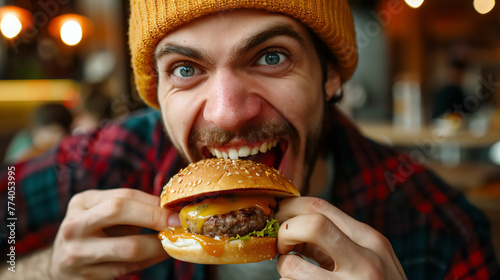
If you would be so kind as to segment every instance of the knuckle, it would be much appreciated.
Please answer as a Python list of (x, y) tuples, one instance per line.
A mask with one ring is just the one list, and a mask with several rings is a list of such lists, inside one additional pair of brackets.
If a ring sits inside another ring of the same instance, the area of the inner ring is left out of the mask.
[(136, 271), (138, 271), (144, 269), (137, 263), (128, 263), (125, 265), (118, 265), (114, 267), (110, 270), (110, 279), (134, 279), (132, 278), (127, 278), (126, 275), (131, 272)]
[(365, 234), (365, 238), (368, 238), (370, 243), (368, 246), (374, 251), (377, 252), (388, 252), (392, 251), (392, 246), (389, 240), (382, 234), (376, 230), (369, 226), (365, 224), (364, 223), (361, 227), (360, 232), (364, 232)]
[(310, 234), (317, 235), (321, 235), (327, 233), (329, 233), (330, 225), (331, 221), (325, 216), (321, 214), (313, 214), (315, 215), (310, 215), (309, 219), (309, 223), (307, 229), (309, 230)]
[(375, 246), (385, 251), (392, 251), (392, 246), (390, 242), (385, 236), (380, 233), (377, 232), (375, 235)]
[(138, 191), (134, 189), (125, 188), (121, 188), (123, 189), (119, 189), (120, 194), (118, 195), (121, 197), (127, 199), (133, 199), (137, 196), (136, 192)]
[(125, 206), (125, 199), (121, 198), (114, 197), (106, 201), (103, 206), (102, 212), (103, 216), (109, 219), (112, 219), (117, 217), (123, 210)]
[(144, 249), (141, 243), (137, 239), (133, 238), (131, 238), (121, 250), (124, 256), (128, 257), (130, 259), (137, 259), (141, 256)]
[(309, 199), (308, 199), (305, 205), (307, 211), (312, 212), (317, 212), (321, 213), (326, 211), (329, 209), (330, 205), (330, 203), (320, 198), (313, 197)]
[(159, 206), (156, 210), (156, 208), (150, 211), (149, 209), (147, 217), (144, 217), (144, 219), (148, 224), (153, 225), (159, 224), (161, 222), (166, 223), (166, 216), (164, 217), (164, 221), (161, 221), (162, 217), (161, 211), (157, 211), (162, 209)]
[(63, 255), (60, 265), (61, 269), (68, 271), (75, 269), (78, 265), (82, 263), (82, 257), (79, 252), (81, 252), (81, 250), (80, 246), (75, 244), (76, 243), (69, 243), (71, 244), (66, 244)]
[(100, 191), (91, 189), (92, 190), (86, 190), (76, 194), (72, 196), (68, 204), (68, 208), (70, 208), (77, 207), (77, 206), (81, 207), (88, 198), (93, 196)]
[(84, 200), (83, 197), (86, 195), (83, 192), (82, 193), (78, 193), (72, 196), (68, 204), (68, 208), (72, 208), (76, 206), (76, 205), (80, 205)]
[(300, 263), (304, 260), (300, 257), (296, 255), (283, 255), (280, 259), (279, 272), (282, 277), (293, 277), (301, 274), (302, 268), (302, 263)]
[(384, 274), (385, 276), (384, 269), (384, 264), (380, 258), (371, 258), (370, 261), (366, 260), (363, 265), (363, 275), (364, 273), (363, 279), (366, 279), (381, 280), (385, 279)]
[(77, 230), (78, 226), (77, 225), (77, 221), (76, 221), (72, 219), (65, 219), (61, 225), (59, 229), (61, 236), (64, 240), (68, 240), (72, 239), (77, 236), (76, 235)]

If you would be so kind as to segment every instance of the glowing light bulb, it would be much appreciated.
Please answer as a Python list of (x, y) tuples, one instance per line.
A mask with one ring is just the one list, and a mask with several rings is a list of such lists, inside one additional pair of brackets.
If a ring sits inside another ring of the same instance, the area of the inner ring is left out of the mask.
[(498, 143), (497, 141), (494, 145), (493, 144), (489, 150), (489, 154), (490, 158), (495, 164), (500, 165), (500, 140)]
[(77, 45), (82, 39), (83, 35), (83, 31), (81, 25), (77, 22), (73, 20), (67, 20), (62, 26), (60, 30), (60, 35), (63, 42), (68, 45), (71, 46)]
[(476, 11), (481, 14), (485, 14), (489, 12), (494, 8), (495, 4), (495, 0), (474, 0), (473, 4)]
[(405, 1), (409, 6), (413, 8), (417, 8), (421, 6), (424, 1), (425, 0), (405, 0)]
[(10, 39), (15, 37), (21, 32), (22, 28), (22, 24), (21, 22), (16, 15), (12, 14), (8, 14), (6, 15), (5, 15), (0, 23), (0, 29), (4, 36)]

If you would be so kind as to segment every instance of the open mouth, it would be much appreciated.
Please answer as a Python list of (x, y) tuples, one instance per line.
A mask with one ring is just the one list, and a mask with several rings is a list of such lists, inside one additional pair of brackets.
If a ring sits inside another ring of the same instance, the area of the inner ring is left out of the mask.
[(282, 139), (277, 139), (258, 143), (252, 143), (247, 145), (236, 147), (206, 147), (203, 149), (203, 153), (206, 158), (214, 158), (237, 159), (250, 160), (261, 163), (279, 170), (283, 156), (288, 144)]

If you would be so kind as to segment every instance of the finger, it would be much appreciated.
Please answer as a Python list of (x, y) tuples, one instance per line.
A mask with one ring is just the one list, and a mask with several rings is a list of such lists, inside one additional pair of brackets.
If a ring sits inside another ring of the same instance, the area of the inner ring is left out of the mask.
[[(356, 254), (360, 254), (361, 247), (353, 242), (334, 224), (325, 216), (321, 214), (313, 213), (315, 214), (307, 214), (294, 217), (286, 221), (280, 228), (278, 234), (278, 250), (281, 254), (285, 254), (293, 250), (296, 245), (304, 243), (310, 243), (332, 258), (335, 263), (335, 270), (344, 265), (343, 260), (355, 259)], [(347, 260), (345, 263), (348, 264)]]
[(103, 236), (105, 235), (104, 229), (112, 226), (121, 225), (126, 225), (150, 228), (160, 231), (165, 229), (169, 226), (176, 226), (176, 224), (168, 224), (174, 221), (179, 225), (178, 213), (156, 206), (154, 206), (131, 200), (120, 198), (112, 198), (101, 203), (90, 209), (69, 215), (65, 218), (59, 230), (63, 239), (69, 240), (84, 236), (99, 234)]
[(152, 234), (148, 235), (137, 235), (120, 237), (102, 238), (92, 238), (83, 244), (78, 253), (82, 259), (87, 259), (87, 263), (129, 262), (141, 262), (153, 259), (164, 259), (169, 256), (164, 250), (156, 234)]
[(121, 198), (133, 200), (146, 204), (151, 205), (160, 206), (160, 198), (156, 196), (138, 190), (132, 189), (112, 189), (110, 190), (88, 190), (77, 194), (69, 201), (68, 212), (70, 209), (77, 210), (86, 210), (102, 202), (111, 198)]
[(79, 271), (86, 267), (115, 262), (130, 262), (130, 263), (147, 261), (151, 259), (160, 260), (168, 257), (160, 243), (156, 235), (137, 235), (137, 236), (102, 238), (95, 237), (86, 239), (80, 242), (70, 242), (65, 245), (64, 250), (58, 252), (53, 258), (58, 259), (58, 266), (63, 270), (70, 272)]
[[(336, 225), (339, 229), (356, 242), (362, 241), (364, 234), (362, 233), (356, 233), (358, 228), (364, 225), (351, 217), (333, 205), (322, 199), (313, 197), (299, 197), (297, 198), (290, 198), (282, 201), (279, 206), (279, 210), (276, 214), (276, 219), (281, 222), (300, 215), (314, 213), (320, 213), (324, 215)], [(361, 234), (361, 237), (357, 236)]]
[(325, 253), (319, 248), (311, 244), (303, 243), (304, 244), (299, 244), (295, 246), (293, 251), (302, 255), (310, 259), (314, 260), (323, 268), (327, 270), (332, 271), (335, 269), (335, 263), (331, 257)]
[(333, 279), (331, 273), (305, 260), (299, 256), (294, 254), (287, 254), (285, 255), (280, 255), (278, 258), (277, 268), (278, 272), (283, 279), (305, 280), (316, 279)]
[(391, 263), (395, 264), (395, 268), (400, 275), (404, 275), (404, 271), (395, 253), (389, 240), (382, 234), (367, 224), (360, 223), (356, 225), (357, 229), (352, 235), (351, 238), (352, 240), (361, 246), (370, 250), (375, 253), (386, 263)]
[(120, 198), (114, 198), (104, 201), (88, 210), (83, 213), (80, 218), (84, 222), (82, 226), (84, 231), (82, 235), (94, 233), (108, 227), (118, 225), (130, 225), (148, 228), (160, 231), (166, 229), (168, 226), (169, 217), (173, 215), (178, 216), (178, 213), (156, 206), (144, 204), (136, 201)]

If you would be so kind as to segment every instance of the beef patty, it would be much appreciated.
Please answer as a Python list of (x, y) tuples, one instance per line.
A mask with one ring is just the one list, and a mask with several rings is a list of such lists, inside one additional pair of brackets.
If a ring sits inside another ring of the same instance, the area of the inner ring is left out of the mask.
[(267, 225), (267, 220), (271, 220), (275, 216), (273, 211), (269, 215), (265, 215), (261, 209), (249, 208), (251, 209), (244, 209), (218, 215), (213, 215), (206, 220), (201, 230), (201, 232), (197, 230), (195, 224), (189, 221), (187, 221), (188, 228), (191, 233), (202, 234), (212, 237), (220, 236), (229, 237), (235, 237), (238, 235), (243, 236), (254, 231), (262, 230)]

